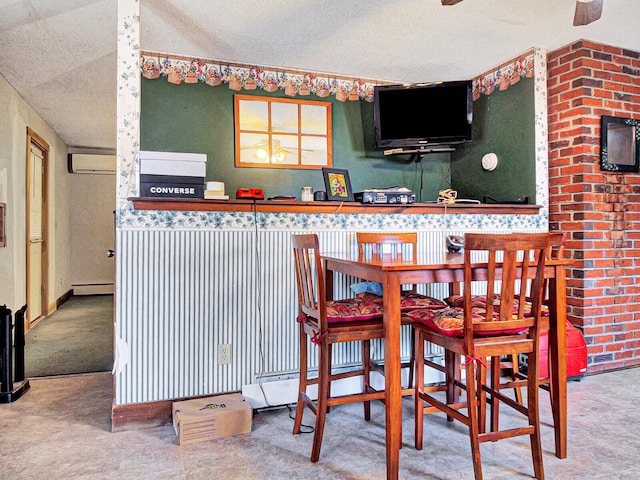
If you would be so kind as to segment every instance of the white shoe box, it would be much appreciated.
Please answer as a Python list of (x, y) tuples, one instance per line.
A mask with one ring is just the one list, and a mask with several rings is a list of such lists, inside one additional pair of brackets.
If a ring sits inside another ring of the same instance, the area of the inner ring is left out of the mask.
[(169, 152), (139, 151), (139, 173), (143, 175), (166, 175), (179, 176), (206, 177), (206, 171), (207, 155), (195, 153)]

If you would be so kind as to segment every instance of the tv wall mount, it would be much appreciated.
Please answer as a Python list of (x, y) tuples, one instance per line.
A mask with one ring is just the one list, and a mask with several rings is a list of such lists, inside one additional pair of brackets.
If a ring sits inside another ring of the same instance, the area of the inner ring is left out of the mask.
[(407, 154), (412, 154), (411, 159), (414, 162), (419, 162), (425, 154), (454, 152), (456, 148), (450, 147), (416, 147), (414, 148), (396, 148), (384, 150), (384, 155)]

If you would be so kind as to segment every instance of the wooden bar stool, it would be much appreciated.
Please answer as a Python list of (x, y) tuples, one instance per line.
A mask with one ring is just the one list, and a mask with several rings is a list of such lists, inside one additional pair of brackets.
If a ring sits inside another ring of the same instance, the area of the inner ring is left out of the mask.
[[(374, 303), (352, 299), (329, 301), (325, 289), (325, 274), (316, 234), (292, 235), (292, 239), (297, 285), (299, 310), (297, 320), (299, 328), (300, 363), (299, 389), (293, 433), (298, 435), (301, 429), (304, 407), (308, 407), (316, 416), (311, 458), (312, 463), (319, 461), (326, 415), (329, 407), (354, 402), (364, 402), (366, 420), (370, 401), (384, 399), (385, 391), (373, 392), (367, 389), (369, 372), (364, 349), (370, 340), (384, 337), (381, 307)], [(363, 345), (363, 367), (342, 373), (332, 373), (331, 354), (333, 345), (338, 343), (360, 341)], [(363, 375), (363, 389), (360, 393), (331, 397), (331, 382), (341, 379)], [(316, 346), (318, 358), (318, 377), (310, 377), (308, 365), (310, 343)], [(318, 394), (316, 403), (310, 398), (306, 388), (312, 385), (317, 385)]]
[[(495, 357), (491, 358), (491, 378), (492, 388), (498, 391), (505, 389), (513, 388), (515, 398), (518, 403), (523, 404), (522, 387), (527, 386), (527, 374), (520, 371), (519, 364), (519, 360), (517, 355), (510, 355), (500, 358)], [(558, 232), (550, 233), (550, 245), (545, 254), (547, 260), (559, 260), (564, 258), (564, 250), (565, 234)], [(548, 331), (549, 327), (548, 311), (547, 284), (546, 279), (543, 291), (546, 297), (543, 301), (543, 308), (541, 322), (541, 332)], [(552, 384), (551, 379), (552, 372), (549, 369), (547, 377), (538, 379), (538, 385), (543, 389), (550, 392), (550, 400), (553, 404), (553, 393), (550, 388)], [(491, 409), (491, 430), (496, 432), (499, 428), (499, 401)], [(510, 379), (505, 381), (500, 373), (506, 370), (509, 374)], [(492, 404), (491, 398), (488, 403)]]
[[(476, 480), (482, 480), (480, 444), (523, 435), (529, 435), (535, 478), (544, 479), (538, 410), (538, 361), (546, 253), (551, 241), (548, 233), (466, 234), (464, 249), (464, 307), (431, 311), (432, 315), (415, 322), (416, 345), (415, 446), (420, 450), (423, 446), (424, 413), (431, 413), (434, 409), (445, 413), (468, 427), (475, 476)], [(486, 383), (486, 358), (526, 354), (530, 370), (527, 380), (527, 401), (525, 406), (504, 395)], [(424, 364), (422, 350), (425, 341), (442, 346), (448, 356), (457, 355), (464, 357), (465, 381), (456, 378), (453, 361), (447, 369), (446, 386), (423, 388)], [(493, 403), (502, 402), (523, 415), (526, 424), (517, 427), (488, 432), (481, 428), (479, 418), (488, 393)], [(486, 309), (472, 305), (472, 282), (483, 282), (487, 299), (499, 295), (499, 302), (486, 302)], [(448, 394), (445, 400), (435, 395), (434, 390), (450, 390), (460, 386), (466, 393), (464, 401), (451, 402)], [(518, 300), (530, 296), (530, 309), (525, 312), (525, 303)], [(486, 269), (474, 269), (471, 264), (486, 262)], [(475, 255), (484, 256), (487, 260), (477, 261)]]
[[(418, 254), (418, 236), (416, 232), (402, 232), (398, 233), (388, 232), (357, 232), (357, 239), (359, 255), (376, 255), (381, 256), (388, 255), (398, 258), (405, 256), (412, 258)], [(446, 307), (445, 303), (430, 296), (418, 293), (417, 285), (413, 284), (401, 291), (401, 311), (423, 309), (436, 309)], [(407, 385), (403, 390), (403, 396), (414, 395), (414, 367), (415, 357), (414, 353), (415, 333), (413, 329), (413, 320), (404, 314), (401, 319), (402, 326), (408, 326), (410, 330), (411, 343), (409, 359), (401, 364), (401, 368), (409, 368)], [(384, 375), (384, 364), (368, 357), (370, 361), (370, 368)], [(382, 298), (378, 295), (371, 294), (361, 297), (382, 304)]]

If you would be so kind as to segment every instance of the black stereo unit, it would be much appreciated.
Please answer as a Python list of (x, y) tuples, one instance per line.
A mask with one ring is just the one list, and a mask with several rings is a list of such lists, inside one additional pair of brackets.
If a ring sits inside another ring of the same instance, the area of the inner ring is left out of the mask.
[(409, 204), (414, 203), (416, 199), (416, 194), (405, 188), (392, 187), (394, 188), (380, 189), (372, 189), (354, 193), (354, 199), (362, 203), (377, 204)]

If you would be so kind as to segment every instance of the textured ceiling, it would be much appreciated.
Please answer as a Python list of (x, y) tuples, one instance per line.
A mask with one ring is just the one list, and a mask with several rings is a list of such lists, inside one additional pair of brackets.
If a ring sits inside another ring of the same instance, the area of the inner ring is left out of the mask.
[[(146, 50), (275, 67), (285, 67), (374, 79), (409, 82), (465, 79), (473, 77), (533, 47), (554, 50), (581, 38), (640, 52), (640, 0), (605, 0), (602, 19), (588, 26), (572, 27), (575, 0), (467, 0), (455, 6), (442, 7), (439, 0), (233, 0), (141, 0), (141, 49)], [(69, 146), (116, 149), (116, 58), (117, 0), (0, 0), (0, 73)]]

